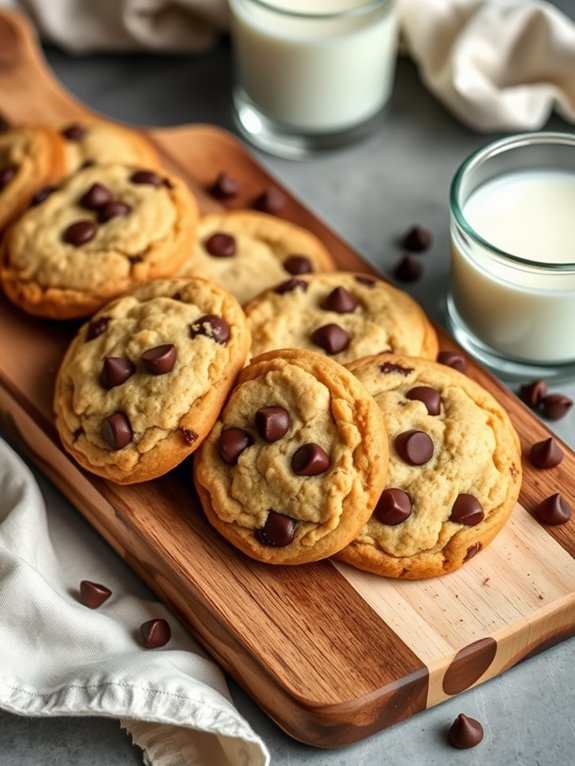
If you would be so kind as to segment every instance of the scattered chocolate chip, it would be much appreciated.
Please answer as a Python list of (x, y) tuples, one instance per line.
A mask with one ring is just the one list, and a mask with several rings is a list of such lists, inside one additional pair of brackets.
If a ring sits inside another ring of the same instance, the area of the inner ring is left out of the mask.
[(274, 442), (285, 436), (291, 425), (290, 415), (286, 409), (280, 406), (267, 406), (259, 409), (255, 415), (255, 423), (256, 429), (261, 437), (268, 442)]
[(434, 451), (434, 446), (431, 437), (425, 432), (413, 429), (399, 434), (395, 439), (395, 448), (400, 458), (406, 463), (410, 465), (421, 465), (427, 463), (433, 455)]
[(185, 444), (189, 446), (193, 444), (198, 438), (198, 434), (194, 431), (190, 429), (181, 428), (182, 437)]
[(183, 299), (182, 293), (179, 291), (178, 291), (171, 296), (172, 300), (178, 301), (182, 301)]
[(383, 491), (374, 510), (374, 514), (380, 522), (386, 525), (394, 526), (399, 524), (406, 520), (411, 514), (412, 510), (412, 503), (408, 494), (403, 490), (396, 488), (388, 488)]
[(535, 514), (539, 521), (548, 525), (558, 525), (566, 523), (571, 518), (572, 512), (572, 507), (562, 497), (558, 492), (542, 501), (535, 509)]
[(113, 450), (117, 450), (121, 449), (131, 442), (133, 435), (132, 429), (129, 421), (126, 415), (122, 412), (116, 412), (107, 418), (103, 423), (101, 430), (101, 435), (104, 440)]
[(88, 328), (86, 334), (86, 341), (92, 340), (103, 334), (107, 329), (110, 319), (109, 317), (100, 317), (100, 318), (93, 320), (89, 323)]
[(484, 734), (483, 727), (478, 721), (463, 714), (459, 714), (449, 729), (448, 738), (449, 743), (454, 747), (460, 749), (468, 749), (476, 746), (483, 740)]
[(132, 207), (127, 203), (120, 201), (112, 201), (102, 206), (98, 211), (98, 221), (101, 223), (105, 223), (114, 218), (119, 217), (125, 217), (132, 211)]
[(18, 170), (18, 166), (14, 164), (10, 164), (0, 168), (0, 191), (4, 189), (13, 179), (15, 177)]
[(33, 207), (39, 205), (53, 193), (56, 191), (57, 187), (52, 185), (46, 185), (38, 190), (35, 194), (31, 199), (30, 204)]
[(100, 382), (104, 388), (109, 389), (120, 385), (130, 378), (135, 373), (135, 366), (127, 357), (118, 357), (110, 356), (105, 358), (100, 376)]
[(165, 646), (169, 641), (171, 637), (171, 630), (168, 622), (164, 619), (153, 619), (144, 623), (139, 627), (145, 648), (153, 649)]
[(294, 538), (297, 524), (295, 520), (285, 515), (276, 512), (270, 509), (264, 527), (256, 530), (255, 535), (259, 542), (263, 545), (274, 547), (284, 547), (290, 544)]
[(218, 199), (228, 199), (237, 195), (241, 188), (239, 182), (222, 171), (217, 177), (210, 189), (211, 194)]
[(481, 542), (478, 542), (470, 546), (469, 546), (463, 559), (464, 563), (465, 562), (474, 557), (480, 551), (482, 546)]
[(283, 263), (284, 268), (289, 274), (295, 275), (311, 273), (313, 270), (311, 262), (309, 258), (303, 255), (290, 255)]
[(162, 375), (171, 371), (176, 361), (177, 355), (177, 350), (174, 344), (163, 344), (146, 350), (141, 356), (142, 361), (147, 371), (154, 375)]
[(112, 193), (108, 188), (98, 183), (94, 183), (82, 196), (79, 201), (80, 206), (89, 210), (97, 210), (112, 201)]
[(554, 440), (551, 437), (534, 444), (531, 448), (529, 454), (529, 459), (534, 466), (544, 469), (549, 469), (558, 465), (562, 461), (564, 456), (562, 451)]
[(464, 356), (456, 351), (444, 350), (445, 351), (440, 351), (437, 357), (437, 361), (440, 363), (453, 368), (460, 372), (464, 372), (466, 368), (466, 361)]
[(397, 280), (407, 283), (411, 283), (420, 279), (423, 273), (423, 266), (420, 261), (408, 254), (408, 255), (403, 256), (393, 269), (393, 274)]
[(80, 584), (80, 601), (83, 605), (92, 609), (95, 609), (99, 607), (112, 595), (112, 591), (105, 586), (88, 580), (83, 580)]
[(253, 203), (253, 207), (258, 210), (270, 214), (277, 214), (283, 209), (286, 199), (284, 194), (276, 188), (270, 187), (262, 192), (259, 196), (256, 197)]
[(404, 376), (406, 376), (412, 372), (413, 372), (413, 368), (404, 367), (400, 365), (390, 362), (385, 362), (380, 365), (380, 371), (385, 374), (398, 373)]
[(85, 219), (76, 222), (67, 227), (63, 233), (62, 238), (67, 243), (78, 247), (92, 240), (95, 236), (97, 232), (97, 226), (95, 222), (89, 219)]
[(163, 185), (163, 179), (156, 173), (152, 171), (141, 170), (132, 174), (130, 181), (135, 184), (142, 185), (151, 185), (155, 187), (159, 187)]
[(229, 465), (235, 465), (241, 453), (247, 448), (253, 444), (253, 438), (248, 432), (240, 428), (236, 428), (232, 427), (224, 430), (220, 434), (217, 444), (218, 450), (221, 457), (224, 462)]
[(344, 350), (349, 346), (350, 340), (349, 335), (345, 329), (338, 325), (333, 323), (329, 323), (318, 328), (312, 333), (311, 338), (312, 342), (319, 347), (325, 350), (327, 354), (334, 355)]
[(427, 386), (416, 386), (408, 391), (406, 394), (406, 398), (410, 400), (417, 400), (422, 402), (425, 406), (428, 412), (428, 414), (434, 416), (440, 414), (441, 402), (441, 398), (438, 390)]
[(304, 280), (292, 278), (281, 283), (275, 288), (274, 293), (282, 295), (293, 291), (298, 289), (305, 293), (308, 288), (308, 283)]
[(80, 141), (84, 136), (86, 132), (86, 128), (78, 123), (73, 123), (63, 129), (61, 133), (67, 140), (72, 141)]
[(355, 275), (355, 281), (359, 283), (360, 284), (371, 287), (372, 286), (376, 283), (376, 279), (373, 278), (368, 276), (360, 275)]
[(315, 476), (325, 472), (330, 466), (331, 462), (329, 457), (322, 447), (314, 443), (308, 443), (297, 449), (292, 458), (292, 469), (296, 475), (309, 476)]
[(331, 291), (327, 297), (322, 301), (321, 306), (323, 309), (333, 311), (339, 313), (352, 313), (358, 305), (358, 299), (351, 293), (343, 287), (340, 286)]
[(234, 237), (225, 233), (219, 232), (212, 235), (204, 242), (204, 246), (209, 254), (215, 257), (233, 257), (236, 253), (236, 241)]
[(449, 519), (450, 521), (468, 526), (474, 526), (481, 522), (484, 518), (484, 512), (481, 505), (475, 496), (467, 493), (460, 493), (457, 497), (453, 505)]
[(399, 243), (401, 247), (412, 252), (422, 252), (430, 247), (432, 240), (432, 236), (430, 231), (420, 226), (416, 225), (405, 232), (401, 238)]
[(193, 339), (198, 335), (203, 335), (208, 337), (219, 344), (225, 344), (230, 336), (230, 328), (227, 322), (222, 318), (216, 315), (205, 315), (194, 321), (190, 326), (190, 335)]
[(558, 420), (565, 416), (569, 410), (573, 405), (573, 401), (569, 398), (561, 394), (550, 394), (542, 398), (541, 404), (544, 417), (550, 420)]
[(547, 384), (544, 380), (535, 380), (527, 384), (523, 385), (519, 388), (518, 395), (527, 405), (533, 409), (536, 409), (547, 394), (548, 389)]

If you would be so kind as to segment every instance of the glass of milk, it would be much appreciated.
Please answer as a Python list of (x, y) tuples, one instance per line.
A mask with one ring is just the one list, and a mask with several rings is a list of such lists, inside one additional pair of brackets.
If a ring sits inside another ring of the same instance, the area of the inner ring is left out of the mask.
[(367, 132), (390, 98), (394, 77), (397, 48), (397, 0), (229, 0), (232, 17), (232, 33), (236, 71), (234, 95), (234, 116), (241, 133), (255, 145), (273, 154), (290, 158), (300, 158), (315, 152), (349, 143)]
[(575, 377), (575, 135), (542, 132), (511, 136), (490, 144), (469, 157), (456, 173), (451, 188), (452, 279), (447, 304), (449, 324), (456, 339), (472, 354), (503, 377), (535, 377), (566, 378)]

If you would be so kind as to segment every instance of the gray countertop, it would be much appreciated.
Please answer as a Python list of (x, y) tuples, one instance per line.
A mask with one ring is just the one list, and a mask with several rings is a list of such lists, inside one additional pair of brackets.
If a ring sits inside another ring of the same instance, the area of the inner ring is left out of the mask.
[[(443, 304), (449, 277), (448, 188), (455, 169), (470, 152), (494, 137), (473, 133), (454, 120), (421, 85), (415, 67), (407, 60), (400, 60), (392, 104), (369, 139), (350, 148), (296, 164), (255, 152), (257, 159), (378, 269), (387, 275), (400, 256), (393, 239), (414, 222), (427, 226), (435, 233), (434, 247), (422, 259), (425, 269), (424, 279), (406, 287), (436, 321), (444, 322)], [(338, 750), (317, 750), (294, 741), (279, 730), (233, 682), (229, 682), (236, 705), (268, 745), (274, 766), (335, 766), (385, 763), (391, 766), (423, 764), (488, 764), (492, 766), (559, 766), (573, 763), (575, 731), (571, 713), (575, 707), (575, 638), (525, 662), (497, 678), (353, 746)], [(109, 116), (137, 124), (169, 125), (194, 122), (209, 122), (233, 130), (230, 112), (231, 64), (228, 42), (224, 40), (215, 51), (196, 57), (170, 57), (139, 55), (90, 56), (73, 60), (55, 49), (47, 49), (49, 62), (63, 83), (86, 103)], [(141, 763), (141, 755), (114, 721), (99, 719), (25, 719), (0, 712), (0, 765), (36, 766), (55, 762), (60, 766), (116, 766)], [(460, 711), (477, 718), (485, 725), (485, 741), (472, 751), (454, 751), (445, 742), (445, 730)], [(559, 435), (575, 448), (575, 411), (551, 426)], [(573, 127), (555, 117), (547, 128), (572, 131)], [(75, 513), (53, 489), (52, 496), (65, 513)], [(561, 385), (561, 391), (575, 398), (575, 383)], [(573, 12), (573, 5), (567, 0), (559, 5)]]

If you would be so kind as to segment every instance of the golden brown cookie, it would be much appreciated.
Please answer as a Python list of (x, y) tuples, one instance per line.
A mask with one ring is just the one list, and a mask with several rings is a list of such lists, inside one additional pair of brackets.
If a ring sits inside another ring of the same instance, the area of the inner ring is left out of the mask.
[(65, 142), (66, 168), (67, 173), (72, 173), (89, 164), (114, 164), (118, 163), (146, 168), (157, 169), (161, 166), (158, 157), (154, 149), (141, 133), (118, 124), (102, 121), (88, 121), (67, 124), (61, 131), (61, 135)]
[[(65, 143), (58, 133), (47, 128), (29, 126), (11, 128), (0, 132), (0, 229), (24, 211), (30, 204), (34, 204), (46, 192), (43, 187), (59, 179), (65, 173)], [(42, 189), (40, 195), (36, 197), (37, 192)]]
[(204, 216), (199, 222), (197, 245), (180, 271), (179, 275), (196, 275), (216, 281), (235, 295), (242, 305), (263, 290), (293, 275), (311, 272), (329, 271), (334, 268), (330, 255), (318, 238), (310, 232), (295, 224), (264, 213), (245, 210), (239, 210)]
[(372, 516), (353, 542), (336, 556), (340, 560), (376, 574), (397, 578), (416, 579), (441, 575), (459, 568), (488, 544), (502, 528), (518, 498), (521, 482), (521, 456), (518, 438), (506, 413), (493, 397), (478, 384), (452, 368), (431, 361), (396, 355), (382, 355), (352, 363), (348, 366), (375, 398), (383, 414), (389, 438), (389, 479)]
[(0, 281), (7, 296), (29, 313), (58, 319), (86, 316), (99, 309), (112, 299), (143, 282), (171, 276), (183, 261), (194, 244), (198, 213), (196, 203), (185, 184), (177, 178), (125, 165), (91, 166), (71, 176), (39, 204), (28, 210), (5, 234), (0, 259)]
[(408, 294), (373, 276), (341, 272), (301, 275), (285, 281), (258, 296), (245, 307), (252, 336), (252, 354), (256, 355), (272, 349), (292, 347), (312, 349), (332, 356), (341, 363), (388, 351), (435, 359), (438, 348), (437, 334), (421, 308)]
[(272, 564), (296, 564), (319, 560), (332, 554), (350, 542), (368, 519), (386, 481), (387, 469), (387, 442), (381, 414), (372, 398), (354, 376), (340, 365), (318, 354), (307, 351), (284, 350), (261, 355), (242, 371), (229, 399), (214, 428), (194, 458), (196, 487), (208, 520), (228, 541), (253, 558)]
[(245, 362), (250, 342), (244, 316), (237, 301), (220, 287), (201, 279), (177, 279), (152, 282), (111, 303), (82, 327), (67, 352), (57, 375), (54, 405), (57, 427), (65, 448), (86, 469), (118, 483), (142, 482), (166, 473), (199, 446), (214, 423), (236, 375)]

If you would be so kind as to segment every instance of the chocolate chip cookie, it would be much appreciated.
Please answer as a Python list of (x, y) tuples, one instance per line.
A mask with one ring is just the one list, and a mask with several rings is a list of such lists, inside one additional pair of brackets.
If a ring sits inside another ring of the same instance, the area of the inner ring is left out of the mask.
[(54, 405), (57, 427), (65, 448), (85, 469), (118, 483), (142, 482), (166, 473), (199, 446), (213, 425), (236, 375), (245, 362), (250, 340), (243, 313), (235, 298), (218, 286), (201, 279), (154, 280), (111, 303), (84, 325), (68, 349), (57, 375)]
[(322, 271), (331, 271), (334, 267), (330, 255), (318, 238), (310, 232), (297, 225), (264, 213), (240, 210), (204, 216), (199, 223), (197, 245), (180, 271), (179, 275), (196, 275), (216, 281), (235, 295), (242, 305), (263, 290), (291, 276)]
[(436, 357), (438, 346), (435, 330), (421, 308), (404, 292), (375, 277), (353, 273), (335, 272), (325, 274), (297, 275), (264, 292), (249, 303), (245, 308), (252, 336), (252, 353), (256, 355), (272, 349), (292, 347), (312, 349), (333, 357), (341, 363), (384, 352), (398, 352), (432, 359)]
[(177, 178), (146, 169), (124, 165), (107, 165), (86, 168), (71, 176), (58, 188), (24, 213), (6, 233), (0, 257), (0, 281), (7, 296), (29, 313), (54, 318), (70, 318), (90, 315), (111, 300), (143, 282), (171, 276), (194, 246), (198, 213), (196, 203), (184, 183)]
[(65, 142), (66, 164), (67, 173), (72, 173), (87, 165), (98, 164), (112, 164), (119, 163), (147, 168), (157, 169), (160, 165), (156, 152), (142, 134), (118, 124), (102, 121), (71, 122), (62, 128), (61, 135)]
[(196, 486), (206, 515), (215, 528), (234, 545), (253, 558), (272, 564), (295, 564), (315, 561), (328, 556), (347, 545), (365, 524), (385, 484), (387, 472), (387, 441), (381, 413), (370, 395), (358, 380), (341, 365), (314, 352), (295, 350), (284, 350), (261, 355), (242, 371), (226, 405), (214, 428), (196, 455), (194, 461)]
[(503, 526), (517, 500), (521, 482), (521, 455), (518, 438), (506, 413), (490, 394), (472, 380), (453, 369), (430, 361), (396, 355), (382, 355), (352, 363), (348, 366), (375, 398), (383, 414), (389, 439), (389, 478), (371, 517), (353, 542), (338, 554), (338, 558), (358, 568), (389, 577), (416, 579), (441, 575), (457, 569), (487, 546)]

